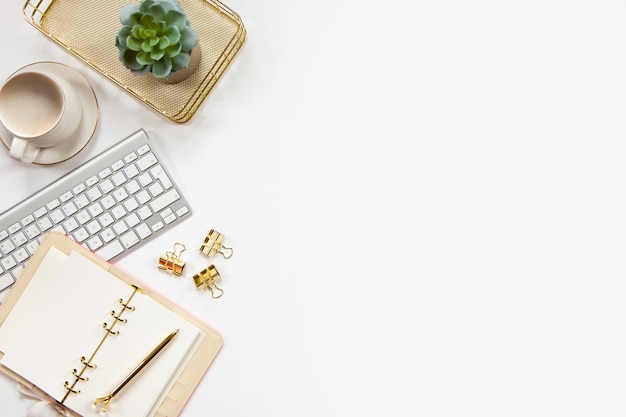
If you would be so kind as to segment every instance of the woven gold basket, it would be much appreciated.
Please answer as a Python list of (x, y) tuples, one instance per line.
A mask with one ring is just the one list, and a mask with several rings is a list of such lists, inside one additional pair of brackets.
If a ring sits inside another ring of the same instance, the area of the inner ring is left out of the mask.
[(115, 38), (121, 25), (120, 12), (122, 7), (139, 1), (129, 0), (27, 0), (23, 7), (23, 15), (29, 23), (65, 49), (103, 75), (133, 96), (175, 123), (185, 123), (192, 117), (218, 81), (245, 41), (246, 31), (239, 16), (225, 5), (215, 0), (179, 0), (191, 23), (191, 27), (198, 32), (201, 55), (199, 67), (186, 79), (176, 84), (165, 84), (153, 78), (150, 74), (135, 76), (119, 62)]

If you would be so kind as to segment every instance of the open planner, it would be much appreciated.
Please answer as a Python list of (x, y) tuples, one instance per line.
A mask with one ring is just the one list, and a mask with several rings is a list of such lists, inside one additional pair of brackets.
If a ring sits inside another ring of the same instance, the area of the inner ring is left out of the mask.
[[(46, 235), (20, 277), (0, 307), (0, 369), (27, 387), (45, 397), (52, 403), (80, 416), (141, 417), (177, 416), (224, 343), (222, 336), (212, 328), (65, 236), (54, 232)], [(94, 404), (95, 400), (106, 395), (167, 336), (178, 329), (177, 335), (112, 400), (105, 415), (98, 411)]]

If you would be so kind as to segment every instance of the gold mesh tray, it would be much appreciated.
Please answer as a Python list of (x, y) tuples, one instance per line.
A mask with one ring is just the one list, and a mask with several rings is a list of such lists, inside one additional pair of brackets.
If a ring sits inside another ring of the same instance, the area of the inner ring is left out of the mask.
[(119, 16), (122, 7), (139, 0), (27, 0), (23, 7), (23, 14), (28, 22), (62, 47), (141, 101), (175, 123), (184, 123), (190, 119), (218, 81), (245, 41), (246, 31), (239, 16), (227, 6), (216, 0), (179, 0), (191, 23), (191, 27), (198, 32), (201, 55), (199, 66), (187, 79), (175, 84), (166, 84), (155, 79), (149, 74), (135, 76), (119, 62), (115, 39), (121, 24)]

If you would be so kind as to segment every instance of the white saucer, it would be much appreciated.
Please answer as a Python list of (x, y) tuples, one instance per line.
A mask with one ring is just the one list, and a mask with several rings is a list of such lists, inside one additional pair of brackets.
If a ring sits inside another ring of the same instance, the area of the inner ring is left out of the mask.
[[(87, 144), (93, 136), (98, 122), (98, 105), (96, 96), (91, 86), (85, 77), (76, 70), (64, 64), (53, 62), (37, 62), (24, 67), (15, 72), (14, 74), (29, 70), (37, 70), (52, 73), (64, 77), (74, 87), (77, 94), (82, 105), (82, 116), (79, 126), (74, 134), (74, 138), (54, 147), (42, 148), (33, 163), (37, 164), (46, 165), (58, 163), (66, 160), (72, 157), (81, 151)], [(0, 123), (0, 138), (7, 150), (11, 148), (12, 135)]]

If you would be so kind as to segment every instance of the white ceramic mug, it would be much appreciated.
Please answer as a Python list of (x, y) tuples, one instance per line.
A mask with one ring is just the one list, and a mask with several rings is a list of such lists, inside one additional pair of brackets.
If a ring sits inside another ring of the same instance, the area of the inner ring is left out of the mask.
[(0, 89), (0, 122), (13, 136), (10, 148), (10, 157), (29, 163), (33, 163), (41, 149), (58, 145), (67, 140), (72, 140), (81, 118), (82, 109), (77, 95), (70, 83), (59, 75), (35, 71), (26, 71), (11, 76)]

